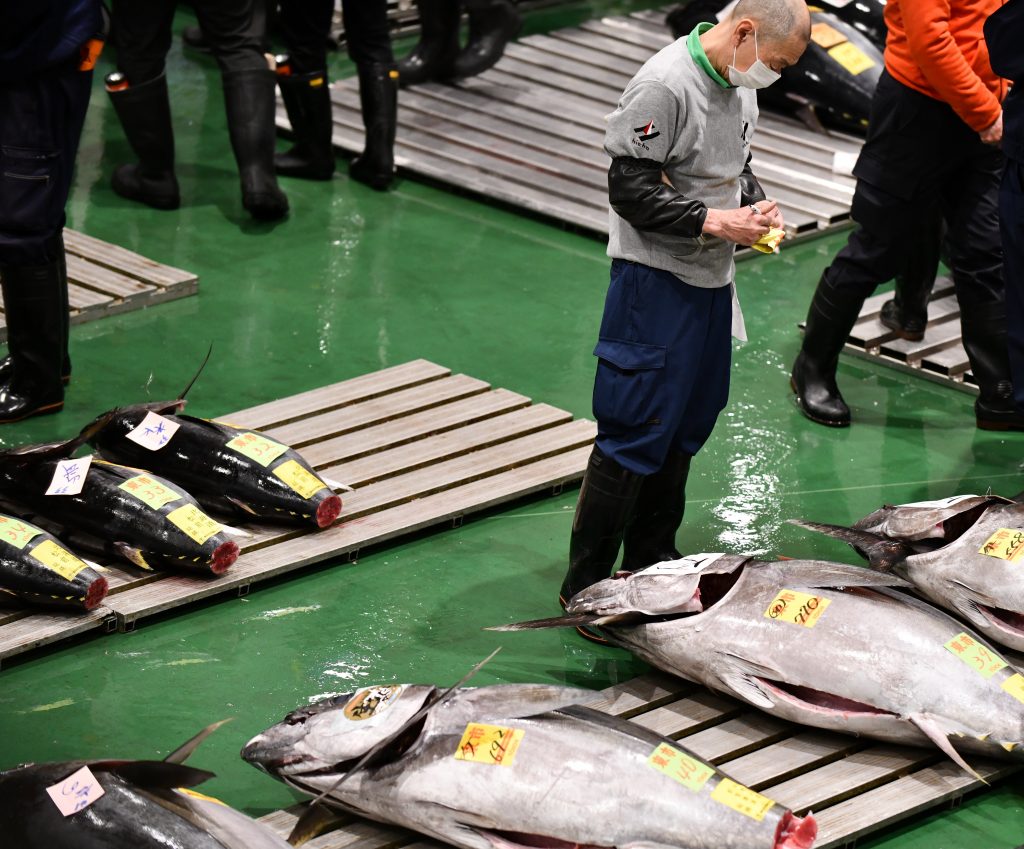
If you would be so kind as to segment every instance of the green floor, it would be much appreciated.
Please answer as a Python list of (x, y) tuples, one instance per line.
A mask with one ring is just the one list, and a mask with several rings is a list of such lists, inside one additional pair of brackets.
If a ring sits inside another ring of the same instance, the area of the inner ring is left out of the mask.
[[(420, 357), (588, 416), (594, 344), (608, 272), (602, 243), (407, 180), (383, 196), (339, 176), (326, 185), (284, 180), (294, 213), (278, 226), (254, 225), (241, 210), (216, 76), (209, 61), (184, 54), (176, 44), (169, 64), (184, 207), (163, 213), (123, 202), (109, 189), (110, 172), (129, 153), (98, 80), (68, 213), (70, 226), (200, 274), (200, 296), (72, 329), (74, 377), (62, 415), (0, 430), (2, 445), (66, 436), (112, 404), (175, 395), (212, 341), (214, 357), (191, 396), (192, 412), (216, 415)], [(555, 591), (562, 573), (575, 493), (523, 505), (362, 557), (358, 564), (330, 566), (142, 626), (133, 634), (96, 637), (10, 664), (0, 674), (0, 768), (22, 762), (105, 756), (160, 757), (208, 722), (234, 717), (193, 759), (219, 776), (203, 789), (255, 815), (289, 804), (294, 795), (237, 758), (244, 740), (312, 697), (390, 681), (451, 682), (499, 644), (505, 648), (477, 681), (557, 681), (597, 688), (643, 673), (645, 666), (617, 649), (600, 649), (561, 631), (498, 635), (480, 630), (485, 625), (557, 613)], [(751, 343), (736, 347), (731, 404), (694, 468), (682, 545), (686, 551), (739, 551), (851, 559), (849, 549), (782, 524), (790, 516), (845, 523), (885, 503), (992, 489), (1011, 494), (1023, 489), (1020, 440), (975, 431), (969, 396), (880, 368), (844, 359), (840, 376), (857, 423), (847, 431), (828, 430), (801, 419), (787, 390), (787, 370), (798, 346), (796, 329), (818, 274), (846, 237), (841, 234), (741, 264), (739, 282)], [(1024, 780), (1015, 780), (970, 798), (957, 810), (928, 815), (861, 846), (909, 849), (1007, 849), (1024, 839)], [(532, 17), (529, 29), (559, 26), (592, 15), (651, 3), (579, 2), (568, 12)]]

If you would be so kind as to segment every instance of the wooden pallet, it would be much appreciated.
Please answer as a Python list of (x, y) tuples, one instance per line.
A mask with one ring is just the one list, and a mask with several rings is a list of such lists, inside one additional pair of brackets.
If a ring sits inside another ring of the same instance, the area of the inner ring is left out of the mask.
[[(194, 294), (198, 291), (198, 277), (193, 273), (159, 263), (126, 249), (66, 228), (64, 234), (68, 275), (68, 289), (71, 324), (78, 324), (108, 316), (139, 309)], [(6, 326), (0, 302), (0, 342), (6, 341)]]
[[(661, 13), (638, 13), (628, 16), (610, 17), (543, 35), (532, 35), (508, 46), (504, 58), (491, 70), (455, 85), (430, 83), (401, 90), (396, 160), (402, 170), (560, 221), (604, 237), (608, 234), (607, 158), (603, 150), (604, 118), (613, 109), (627, 83), (647, 58), (672, 41)], [(763, 112), (753, 142), (753, 167), (768, 194), (784, 207), (790, 235), (818, 233), (848, 221), (854, 179), (833, 172), (837, 154), (856, 155), (862, 143), (852, 137), (815, 132), (789, 119)], [(363, 149), (364, 133), (355, 78), (333, 84), (334, 146), (355, 153)], [(277, 123), (283, 130), (290, 128), (283, 106), (279, 101)]]
[[(731, 777), (802, 814), (813, 811), (820, 829), (816, 849), (853, 846), (859, 838), (935, 807), (956, 804), (964, 794), (985, 786), (932, 749), (892, 746), (803, 727), (771, 717), (735, 700), (713, 694), (702, 687), (656, 671), (597, 693), (589, 706), (626, 719), (677, 740), (721, 769)], [(437, 849), (441, 846), (413, 833), (350, 817), (340, 827), (306, 844), (310, 849)], [(263, 816), (260, 821), (286, 838), (305, 805), (298, 805)], [(972, 763), (989, 783), (1021, 769), (1017, 764), (977, 760)]]
[(102, 606), (88, 615), (34, 612), (0, 607), (0, 660), (91, 630), (131, 630), (140, 619), (229, 591), (244, 595), (252, 584), (325, 560), (356, 559), (360, 550), (444, 522), (459, 524), (464, 516), (535, 493), (553, 491), (582, 478), (596, 429), (590, 420), (573, 420), (571, 414), (465, 375), (454, 375), (442, 366), (419, 360), (223, 416), (224, 420), (261, 430), (296, 448), (327, 478), (349, 484), (355, 491), (343, 494), (344, 508), (339, 523), (325, 531), (252, 525), (242, 526), (252, 535), (238, 540), (242, 553), (233, 568), (217, 579), (162, 572), (144, 573), (120, 562), (104, 562), (111, 591)]

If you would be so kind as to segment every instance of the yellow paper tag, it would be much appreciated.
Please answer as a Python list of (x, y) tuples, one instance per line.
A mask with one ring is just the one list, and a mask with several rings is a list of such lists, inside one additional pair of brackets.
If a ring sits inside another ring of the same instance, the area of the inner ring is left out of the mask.
[(1024, 558), (1024, 530), (1003, 528), (994, 533), (979, 550), (979, 553), (1000, 559), (1015, 563)]
[(192, 504), (186, 504), (168, 513), (167, 518), (197, 543), (203, 544), (223, 528), (220, 524), (208, 516)]
[(286, 451), (287, 447), (271, 440), (263, 435), (251, 432), (246, 432), (231, 439), (226, 445), (237, 452), (252, 459), (266, 467)]
[(762, 253), (774, 253), (780, 243), (785, 236), (785, 230), (778, 228), (771, 228), (769, 232), (763, 236), (750, 247)]
[(831, 602), (826, 597), (811, 595), (788, 589), (783, 589), (773, 600), (765, 612), (764, 617), (800, 625), (809, 628), (813, 627)]
[(663, 742), (653, 751), (648, 760), (648, 764), (657, 770), (663, 773), (692, 791), (697, 791), (701, 789), (715, 772), (714, 768)]
[(142, 474), (127, 480), (120, 484), (119, 488), (135, 496), (152, 508), (157, 509), (180, 498), (180, 495), (148, 475)]
[(303, 498), (306, 499), (327, 486), (324, 482), (304, 468), (296, 460), (288, 460), (273, 470), (273, 474), (285, 483)]
[(769, 798), (727, 778), (723, 778), (712, 791), (711, 795), (712, 799), (758, 821), (762, 820), (775, 803)]
[(827, 50), (829, 54), (837, 63), (851, 74), (855, 76), (875, 66), (875, 62), (863, 51), (851, 42), (846, 41)]
[(1002, 683), (1001, 688), (1020, 702), (1024, 703), (1024, 676), (1019, 673), (1015, 673), (1008, 678)]
[(811, 40), (825, 49), (831, 48), (848, 40), (846, 36), (827, 23), (821, 22), (812, 25), (811, 32)]
[(945, 648), (981, 674), (984, 678), (988, 679), (1008, 665), (1004, 660), (981, 644), (967, 633), (961, 632), (948, 642), (944, 644)]
[(477, 723), (469, 723), (454, 756), (457, 759), (494, 765), (511, 766), (525, 731)]
[(69, 581), (73, 580), (80, 572), (87, 568), (87, 564), (74, 555), (51, 540), (47, 539), (43, 541), (31, 551), (30, 555), (52, 571)]
[(0, 515), (0, 539), (19, 550), (23, 550), (26, 544), (43, 531), (38, 528), (12, 517)]

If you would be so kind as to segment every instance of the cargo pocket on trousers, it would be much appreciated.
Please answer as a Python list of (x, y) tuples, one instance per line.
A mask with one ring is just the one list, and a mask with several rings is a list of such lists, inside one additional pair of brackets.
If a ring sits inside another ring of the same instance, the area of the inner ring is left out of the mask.
[(599, 358), (595, 383), (593, 406), (594, 414), (605, 431), (614, 433), (640, 429), (647, 430), (662, 427), (663, 393), (663, 376), (667, 350), (662, 346), (601, 338), (593, 353)]
[(11, 147), (2, 147), (0, 151), (0, 229), (9, 232), (40, 233), (54, 227), (52, 207), (56, 181), (56, 166), (59, 154), (35, 149)]

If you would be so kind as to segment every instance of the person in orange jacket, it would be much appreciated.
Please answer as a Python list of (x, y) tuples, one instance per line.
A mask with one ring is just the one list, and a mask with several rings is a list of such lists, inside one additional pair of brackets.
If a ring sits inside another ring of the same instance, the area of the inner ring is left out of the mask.
[(921, 220), (936, 208), (940, 208), (948, 230), (949, 259), (961, 315), (963, 343), (980, 393), (975, 405), (977, 427), (994, 430), (1024, 430), (1024, 416), (1015, 408), (1007, 351), (1007, 328), (997, 196), (1004, 160), (998, 146), (1002, 135), (1002, 102), (1009, 86), (992, 71), (982, 29), (986, 18), (1002, 6), (1002, 0), (889, 0), (884, 11), (888, 30), (884, 70), (874, 96), (867, 138), (854, 171), (857, 181), (851, 214), (857, 225), (848, 242), (823, 273), (809, 309), (804, 340), (792, 371), (791, 385), (803, 413), (815, 422), (838, 427), (850, 425), (850, 412), (836, 384), (837, 359), (867, 296), (902, 270), (907, 243), (915, 238)]

